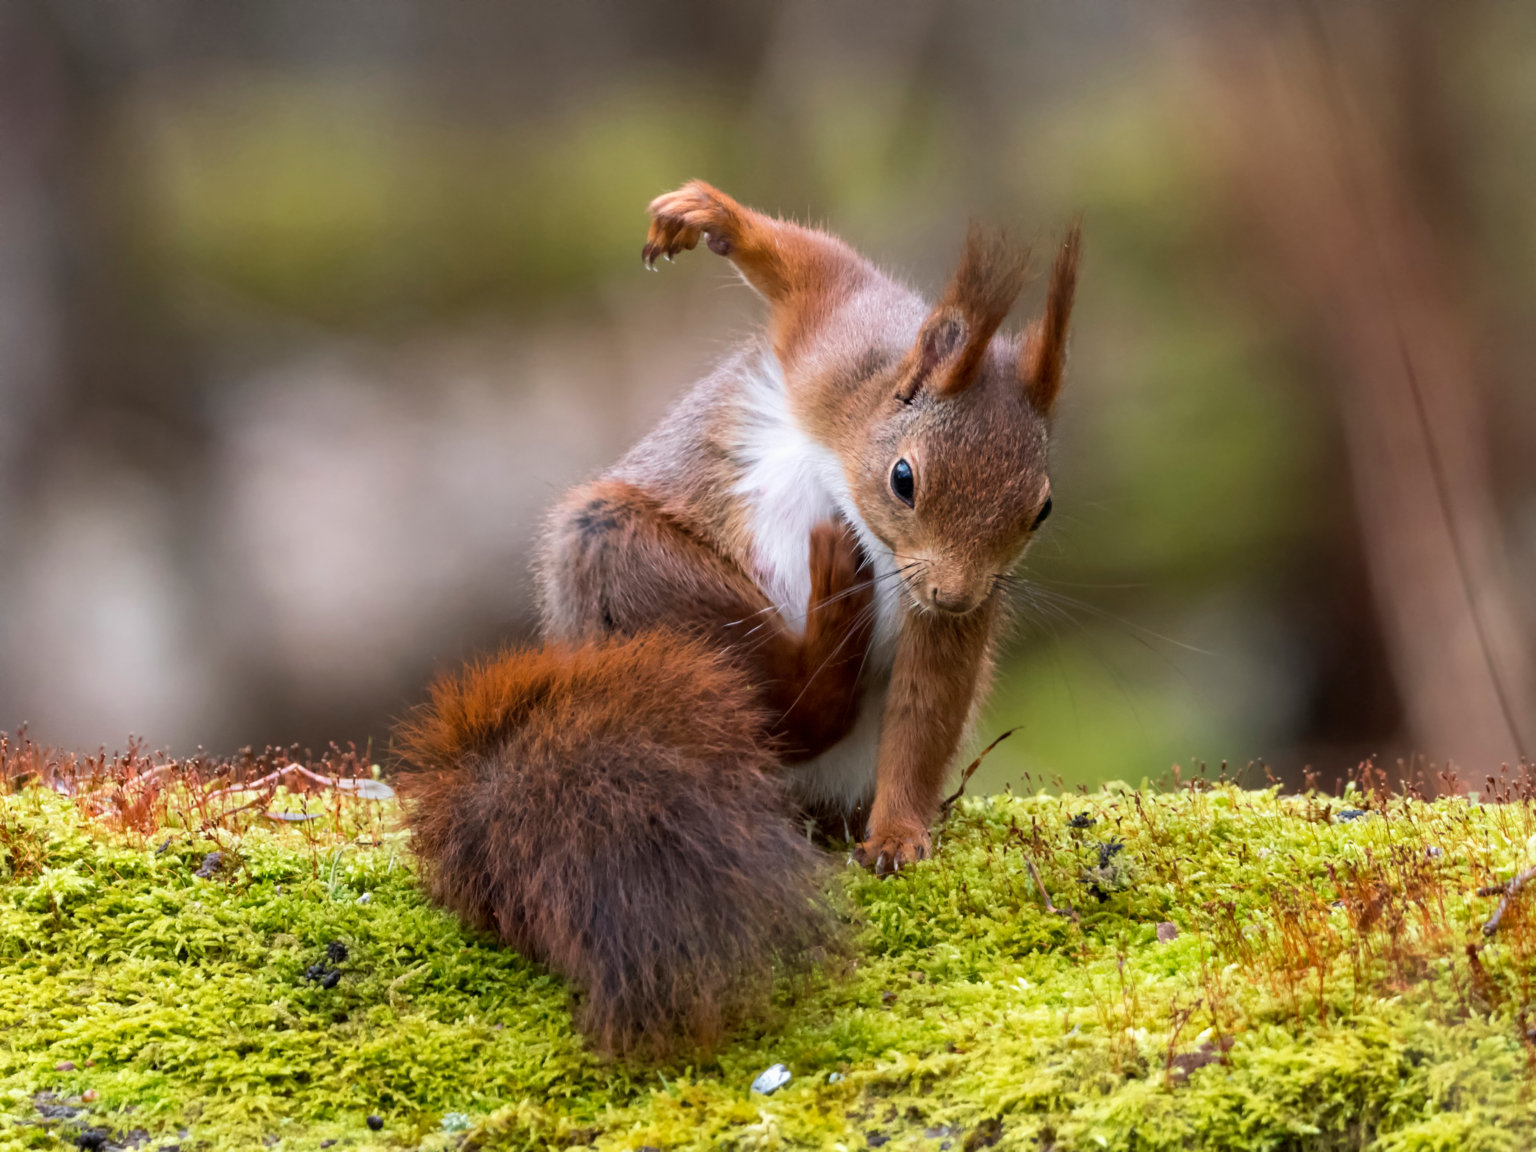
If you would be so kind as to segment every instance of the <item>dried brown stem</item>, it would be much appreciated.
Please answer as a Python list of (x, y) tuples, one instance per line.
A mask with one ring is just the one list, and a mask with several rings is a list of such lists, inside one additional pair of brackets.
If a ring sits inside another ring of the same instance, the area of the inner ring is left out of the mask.
[(1028, 870), (1041, 896), (1045, 909), (1049, 913), (1069, 917), (1075, 920), (1078, 914), (1073, 910), (1057, 908), (1053, 903), (1044, 885), (1037, 868), (1032, 858), (1026, 853), (1025, 859)]
[(364, 781), (324, 776), (310, 770), (297, 763), (290, 763), (286, 767), (277, 770), (257, 780), (225, 788), (209, 794), (206, 799), (210, 800), (253, 792), (275, 789), (280, 784), (287, 784), (292, 777), (298, 777), (322, 788), (352, 792), (366, 798), (379, 798), (369, 794), (376, 791), (382, 793), (388, 786), (372, 780)]
[(963, 795), (968, 782), (986, 756), (1001, 742), (1020, 729), (1018, 725), (1005, 731), (993, 740), (967, 767), (963, 772), (957, 790), (942, 802), (940, 809), (940, 820), (946, 819), (955, 804)]
[(1511, 902), (1519, 893), (1527, 882), (1536, 877), (1536, 866), (1519, 874), (1507, 884), (1479, 890), (1479, 895), (1491, 896), (1502, 891), (1504, 895), (1494, 913), (1483, 926), (1482, 931), (1485, 936), (1491, 937), (1497, 932), (1501, 922)]

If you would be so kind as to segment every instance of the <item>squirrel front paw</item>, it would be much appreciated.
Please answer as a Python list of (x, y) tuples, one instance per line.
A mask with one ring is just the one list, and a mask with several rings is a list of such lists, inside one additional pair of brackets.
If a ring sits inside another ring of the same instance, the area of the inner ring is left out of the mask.
[(721, 256), (729, 256), (736, 244), (738, 208), (734, 201), (703, 181), (693, 180), (676, 190), (658, 197), (647, 207), (652, 220), (642, 256), (647, 267), (654, 268), (657, 257), (670, 259), (681, 251), (694, 249), (703, 234), (710, 250)]
[(877, 831), (855, 850), (855, 858), (860, 864), (873, 870), (878, 877), (892, 875), (931, 855), (931, 842), (928, 830), (921, 828)]

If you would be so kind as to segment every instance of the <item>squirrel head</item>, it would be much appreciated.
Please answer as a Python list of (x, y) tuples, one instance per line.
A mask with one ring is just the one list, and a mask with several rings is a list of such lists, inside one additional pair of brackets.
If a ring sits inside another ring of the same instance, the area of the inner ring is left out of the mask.
[(891, 550), (905, 586), (919, 609), (959, 616), (985, 602), (1000, 576), (1011, 570), (1052, 508), (1047, 467), (1047, 424), (1061, 385), (1079, 249), (1079, 229), (1073, 225), (1054, 263), (1043, 314), (1019, 338), (997, 332), (1024, 283), (1027, 257), (972, 227), (959, 267), (906, 354), (879, 377), (883, 391), (875, 419), (864, 424), (848, 457), (851, 494), (868, 529)]

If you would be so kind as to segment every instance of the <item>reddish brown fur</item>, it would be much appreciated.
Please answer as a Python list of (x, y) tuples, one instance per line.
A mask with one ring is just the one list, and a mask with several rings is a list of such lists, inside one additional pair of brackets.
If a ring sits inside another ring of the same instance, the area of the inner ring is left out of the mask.
[[(997, 334), (1024, 281), (1026, 257), (972, 227), (964, 255), (944, 294), (915, 330), (908, 328), (912, 296), (834, 238), (754, 213), (700, 181), (654, 201), (646, 259), (691, 247), (705, 234), (713, 251), (730, 258), (771, 304), (770, 327), (797, 420), (843, 462), (854, 502), (870, 534), (902, 565), (911, 600), (897, 643), (878, 756), (876, 793), (862, 856), (880, 870), (925, 856), (944, 776), (984, 685), (1001, 612), (997, 583), (1020, 557), (1050, 491), (1046, 470), (1046, 424), (1061, 386), (1079, 250), (1079, 229), (1073, 226), (1052, 270), (1044, 315), (1023, 342)], [(917, 474), (914, 508), (892, 499), (888, 476), (896, 459), (906, 459)]]
[(897, 397), (907, 403), (924, 386), (937, 395), (955, 395), (971, 384), (992, 340), (1024, 285), (1028, 264), (1028, 253), (1013, 249), (1002, 234), (989, 235), (973, 224), (968, 231), (966, 246), (959, 265), (909, 357), (906, 382), (897, 390)]
[(570, 539), (565, 548), (566, 616), (582, 624), (574, 633), (588, 637), (629, 635), (663, 626), (710, 638), (748, 673), (770, 718), (770, 728), (783, 759), (791, 763), (817, 755), (843, 737), (856, 716), (859, 678), (870, 636), (868, 579), (856, 542), (846, 529), (827, 523), (812, 532), (810, 569), (813, 592), (804, 633), (793, 634), (745, 571), (711, 547), (685, 520), (630, 483), (599, 480), (575, 490), (565, 502)]
[(769, 328), (774, 348), (783, 361), (794, 358), (809, 333), (824, 323), (838, 302), (874, 276), (874, 270), (846, 243), (825, 233), (769, 217), (745, 207), (703, 181), (694, 179), (675, 191), (656, 198), (647, 208), (653, 219), (642, 256), (648, 262), (694, 248), (702, 235), (713, 252), (729, 257), (749, 283), (773, 305)]
[(956, 618), (927, 613), (907, 619), (899, 643), (880, 746), (877, 792), (870, 816), (870, 835), (858, 850), (858, 859), (884, 872), (927, 857), (930, 852), (929, 828), (940, 806), (947, 771), (962, 738), (977, 691), (990, 666), (989, 652), (999, 607), (990, 597), (979, 608)]
[(1041, 412), (1049, 412), (1053, 407), (1064, 377), (1067, 338), (1076, 286), (1080, 248), (1080, 224), (1073, 223), (1053, 265), (1043, 317), (1031, 324), (1027, 331), (1020, 358), (1019, 371), (1034, 404)]
[[(548, 963), (586, 990), (582, 1025), (609, 1050), (706, 1042), (767, 991), (767, 963), (826, 936), (812, 854), (786, 817), (789, 802), (871, 812), (861, 856), (883, 872), (924, 858), (948, 765), (983, 692), (1003, 611), (997, 581), (1021, 557), (1048, 495), (1045, 420), (1060, 384), (1078, 251), (1075, 228), (1053, 270), (1045, 317), (1025, 347), (997, 332), (1022, 284), (1024, 258), (973, 230), (951, 285), (933, 309), (833, 237), (749, 210), (697, 180), (655, 201), (645, 260), (691, 248), (704, 236), (770, 303), (771, 367), (746, 356), (721, 368), (604, 477), (578, 489), (554, 512), (539, 575), (548, 648), (511, 653), (438, 684), (431, 702), (402, 730), (408, 810), (433, 897)], [(901, 457), (916, 473), (912, 505), (891, 495), (890, 468)], [(881, 604), (872, 591), (876, 561), (899, 594)], [(797, 583), (800, 530), (808, 532), (809, 585)], [(878, 730), (858, 716), (868, 699), (882, 709)], [(875, 644), (875, 612), (896, 634)], [(776, 769), (794, 784), (790, 797), (769, 776)]]
[(599, 1046), (611, 1051), (664, 1051), (678, 1043), (708, 1045), (735, 1016), (764, 999), (774, 956), (796, 957), (827, 937), (830, 922), (820, 892), (817, 856), (788, 821), (781, 791), (767, 774), (776, 766), (755, 686), (742, 670), (708, 642), (663, 631), (595, 644), (514, 651), (437, 682), (428, 703), (400, 730), (407, 770), (401, 784), (431, 897), (569, 978), (586, 992), (578, 1021)]

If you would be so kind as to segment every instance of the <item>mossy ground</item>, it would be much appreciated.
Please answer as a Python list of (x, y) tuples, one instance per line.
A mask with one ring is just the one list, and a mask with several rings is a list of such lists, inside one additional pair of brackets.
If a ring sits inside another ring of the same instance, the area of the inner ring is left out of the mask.
[[(772, 1014), (710, 1058), (656, 1066), (599, 1059), (571, 1032), (568, 989), (555, 977), (423, 903), (392, 803), (355, 803), (294, 827), (242, 815), (209, 826), (185, 819), (137, 833), (85, 815), (80, 801), (33, 784), (0, 797), (0, 1104), (0, 1148), (65, 1147), (88, 1129), (180, 1148), (547, 1148), (972, 1148), (1513, 1149), (1536, 1147), (1531, 1007), (1536, 937), (1519, 896), (1491, 941), (1480, 930), (1498, 901), (1475, 892), (1530, 865), (1536, 830), (1531, 803), (1432, 802), (1354, 791), (1341, 800), (1224, 786), (967, 799), (947, 822), (937, 858), (890, 882), (841, 869), (854, 942), (850, 957), (780, 988)], [(794, 1078), (771, 1097), (750, 1093), (753, 1077), (780, 1062)], [(1030, 863), (1054, 903), (1075, 913), (1047, 912)], [(214, 850), (224, 858), (207, 878), (194, 874)], [(1159, 943), (1158, 923), (1177, 925), (1177, 938)]]

